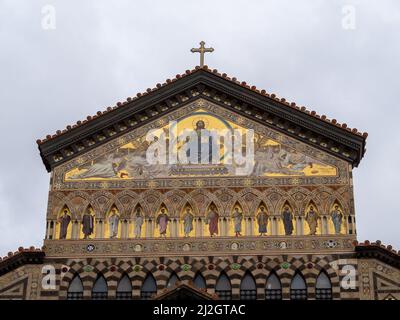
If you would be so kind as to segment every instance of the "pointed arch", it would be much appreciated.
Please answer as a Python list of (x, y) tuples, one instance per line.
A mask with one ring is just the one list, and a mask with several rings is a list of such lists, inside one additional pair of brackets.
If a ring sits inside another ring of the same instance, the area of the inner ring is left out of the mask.
[(120, 227), (122, 216), (121, 212), (117, 205), (116, 206), (115, 201), (110, 207), (106, 213), (105, 217), (104, 226), (105, 227), (104, 234), (104, 238), (116, 238), (120, 237), (121, 229)]
[(96, 212), (93, 206), (91, 206), (93, 205), (89, 203), (85, 208), (86, 209), (82, 212), (81, 213), (81, 217), (80, 217), (81, 219), (86, 211), (92, 212), (91, 213), (92, 215), (95, 219), (96, 215)]
[[(78, 234), (79, 234), (79, 238), (84, 239), (85, 237), (84, 229), (85, 231), (86, 229), (87, 237), (89, 238), (94, 235), (96, 235), (96, 225), (97, 219), (96, 214), (92, 205), (90, 204), (88, 204), (85, 208), (85, 209), (81, 214), (80, 223), (81, 221), (81, 229)], [(84, 216), (87, 211), (91, 216), (92, 218), (91, 225), (92, 223), (91, 227), (88, 227), (85, 229), (83, 221), (84, 221)]]
[(214, 206), (218, 213), (220, 214), (218, 206), (216, 205), (214, 201), (212, 201), (207, 205), (206, 210), (206, 215), (211, 208), (212, 207)]
[(332, 285), (329, 277), (325, 271), (326, 270), (321, 270), (321, 271), (317, 278), (316, 283), (316, 300), (331, 300), (332, 298)]
[(186, 210), (186, 208), (190, 208), (193, 215), (195, 215), (194, 209), (192, 205), (189, 201), (186, 201), (183, 206), (182, 206), (180, 210), (179, 215), (181, 217), (185, 214)]
[[(305, 226), (309, 234), (312, 235), (321, 234), (322, 232), (321, 223), (320, 216), (321, 218), (321, 213), (318, 207), (315, 202), (312, 199), (308, 201), (308, 203), (305, 208), (304, 215), (305, 213), (306, 226)], [(310, 215), (308, 214), (312, 211), (310, 210), (313, 209), (315, 219), (308, 219)]]
[(98, 219), (104, 219), (105, 214), (113, 202), (114, 196), (112, 193), (106, 190), (101, 190), (96, 192), (91, 196), (91, 200), (90, 202)]
[(95, 300), (106, 300), (108, 297), (108, 288), (106, 280), (102, 274), (99, 274), (93, 286), (92, 291), (92, 299)]
[(231, 300), (232, 298), (232, 288), (231, 283), (228, 277), (225, 272), (221, 272), (221, 273), (216, 282), (215, 292), (218, 296), (220, 300)]
[(243, 300), (256, 300), (257, 296), (257, 291), (255, 279), (249, 271), (246, 271), (246, 272), (242, 278), (240, 286), (240, 299)]
[(144, 217), (149, 218), (152, 216), (152, 211), (149, 206), (143, 198), (139, 198), (137, 202), (132, 206), (131, 215), (134, 215), (135, 211), (139, 205), (142, 208)]
[(132, 286), (131, 281), (128, 275), (127, 274), (123, 274), (118, 284), (116, 292), (116, 299), (121, 300), (128, 300), (132, 299)]
[(56, 228), (56, 238), (59, 239), (71, 239), (72, 227), (72, 214), (67, 204), (65, 204), (61, 209), (57, 215)]
[(176, 273), (174, 272), (173, 272), (168, 280), (167, 284), (167, 288), (171, 288), (176, 286), (176, 283), (180, 281), (180, 280)]
[(290, 296), (291, 300), (306, 300), (307, 298), (307, 287), (304, 278), (300, 272), (296, 272), (293, 277), (291, 282), (290, 289)]
[(212, 201), (220, 213), (224, 210), (219, 200), (214, 193), (208, 191), (204, 189), (196, 189), (194, 190), (188, 194), (188, 198), (192, 199), (194, 203), (195, 203), (198, 210), (199, 216), (205, 216)]
[(139, 196), (135, 191), (131, 190), (126, 190), (126, 189), (122, 191), (117, 193), (115, 197), (123, 209), (123, 211), (121, 211), (121, 217), (126, 219), (130, 217), (132, 211), (137, 204), (138, 203), (137, 198), (138, 200)]
[(198, 272), (197, 272), (194, 278), (193, 285), (194, 283), (194, 286), (200, 289), (206, 289), (206, 283), (205, 279), (201, 273), (200, 271)]
[(135, 219), (138, 208), (139, 209), (141, 214), (143, 218), (144, 219), (149, 216), (148, 210), (146, 208), (145, 204), (140, 201), (139, 200), (132, 208), (132, 212), (131, 210), (130, 217), (131, 219)]
[(141, 289), (141, 299), (146, 300), (153, 298), (151, 297), (157, 293), (157, 286), (156, 281), (154, 277), (151, 272), (149, 272), (143, 282)]
[(232, 214), (236, 207), (238, 207), (241, 211), (245, 211), (243, 209), (243, 207), (240, 201), (238, 200), (236, 200), (233, 204), (230, 209), (229, 215), (233, 215)]
[(268, 300), (281, 300), (282, 298), (282, 287), (280, 279), (274, 271), (271, 271), (270, 275), (268, 277), (266, 282), (265, 295), (265, 299)]
[(158, 207), (156, 214), (156, 216), (158, 216), (161, 210), (164, 209), (165, 209), (166, 213), (170, 216), (170, 213), (168, 208), (165, 203), (166, 202), (161, 202), (159, 206)]
[(313, 199), (312, 199), (310, 200), (309, 200), (305, 208), (307, 209), (305, 210), (309, 210), (312, 206), (313, 207), (315, 211), (319, 213), (320, 209), (319, 211), (319, 205), (318, 207)]
[(248, 209), (246, 203), (243, 203), (242, 199), (238, 199), (236, 198), (230, 208), (228, 215), (231, 216), (237, 206), (243, 213), (243, 217), (244, 216), (247, 214), (249, 214)]
[(298, 231), (296, 229), (295, 217), (294, 208), (288, 200), (286, 200), (280, 209), (280, 218), (282, 223), (280, 227), (282, 228), (281, 231), (282, 233), (283, 231), (285, 235), (290, 235)]
[(83, 299), (83, 290), (84, 292), (83, 284), (79, 275), (77, 273), (72, 279), (69, 285), (67, 293), (67, 299), (70, 300), (79, 300)]
[(327, 227), (327, 233), (334, 234), (341, 234), (342, 232), (346, 233), (346, 215), (345, 217), (343, 206), (337, 198), (331, 203), (331, 205), (326, 212), (327, 212), (327, 223), (326, 221)]

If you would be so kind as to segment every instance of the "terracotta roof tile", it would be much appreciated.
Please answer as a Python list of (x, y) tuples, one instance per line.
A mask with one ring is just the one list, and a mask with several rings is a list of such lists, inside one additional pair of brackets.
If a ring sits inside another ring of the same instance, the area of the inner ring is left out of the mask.
[(8, 255), (2, 258), (0, 256), (0, 262), (2, 262), (6, 260), (16, 256), (23, 253), (28, 252), (42, 252), (42, 249), (38, 248), (35, 248), (34, 246), (32, 246), (28, 248), (19, 247), (17, 251), (13, 252), (11, 252), (11, 251), (6, 254)]
[(370, 242), (369, 240), (365, 240), (364, 242), (359, 243), (358, 241), (354, 241), (354, 245), (356, 246), (365, 247), (378, 247), (384, 249), (389, 252), (397, 255), (400, 256), (400, 250), (398, 251), (394, 250), (392, 246), (393, 245), (386, 245), (388, 246), (383, 245), (381, 241), (379, 240), (374, 241), (376, 242)]
[(199, 70), (203, 70), (216, 75), (243, 87), (256, 92), (262, 95), (280, 103), (283, 105), (288, 106), (294, 109), (299, 110), (306, 114), (336, 126), (353, 134), (367, 138), (368, 134), (367, 132), (361, 133), (355, 128), (348, 128), (346, 123), (339, 124), (336, 119), (329, 120), (325, 115), (320, 116), (314, 111), (310, 111), (304, 106), (299, 107), (295, 102), (287, 102), (285, 98), (278, 98), (276, 94), (268, 94), (265, 89), (260, 90), (255, 86), (249, 86), (245, 81), (239, 82), (235, 76), (231, 78), (225, 73), (219, 73), (217, 69), (210, 70), (207, 66), (201, 67), (197, 66), (191, 70), (187, 70), (182, 74), (178, 74), (172, 79), (167, 79), (163, 84), (157, 83), (155, 88), (147, 88), (145, 92), (137, 93), (135, 97), (129, 97), (123, 102), (117, 102), (115, 106), (111, 107), (107, 107), (105, 111), (97, 111), (96, 115), (92, 116), (88, 115), (85, 121), (78, 121), (73, 125), (69, 125), (63, 130), (57, 130), (55, 135), (47, 135), (44, 140), (39, 139), (36, 141), (39, 145), (49, 140), (53, 139), (93, 120), (105, 114), (121, 107), (139, 98), (157, 90), (171, 83), (196, 72)]

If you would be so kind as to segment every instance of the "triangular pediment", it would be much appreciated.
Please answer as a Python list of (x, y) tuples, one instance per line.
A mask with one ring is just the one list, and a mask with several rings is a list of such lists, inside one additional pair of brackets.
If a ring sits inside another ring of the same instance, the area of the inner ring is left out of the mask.
[(375, 299), (380, 300), (398, 300), (400, 296), (400, 283), (396, 279), (392, 278), (388, 275), (384, 274), (381, 274), (377, 272), (373, 272), (373, 280), (375, 289), (374, 291), (375, 295)]
[[(206, 177), (213, 179), (216, 186), (222, 183), (240, 185), (260, 185), (269, 181), (280, 184), (296, 181), (306, 183), (312, 179), (328, 179), (333, 183), (344, 183), (347, 178), (347, 166), (346, 162), (259, 123), (204, 99), (199, 98), (193, 102), (187, 104), (181, 108), (129, 132), (83, 154), (56, 168), (54, 176), (54, 188), (59, 189), (89, 188), (105, 185), (111, 188), (136, 187), (147, 185), (150, 179), (154, 187), (173, 183), (178, 184), (185, 180), (188, 185), (194, 183), (194, 179)], [(220, 136), (214, 140), (209, 139), (201, 142), (196, 150), (199, 154), (198, 162), (183, 162), (180, 153), (187, 142), (184, 133), (193, 132), (197, 140), (200, 126), (207, 132), (223, 133), (232, 136), (239, 133), (240, 145), (235, 147), (249, 163), (239, 164), (235, 156), (227, 152), (227, 146), (222, 143), (225, 137)], [(165, 163), (149, 164), (148, 153), (151, 147), (158, 153), (163, 152)], [(154, 148), (155, 140), (148, 136), (152, 131), (158, 144), (163, 145), (159, 140), (162, 135), (169, 143), (164, 149)], [(213, 151), (216, 155), (216, 161), (212, 161)], [(206, 150), (205, 157), (201, 151)], [(244, 171), (246, 165), (250, 168)]]
[(339, 127), (335, 121), (330, 122), (324, 117), (317, 116), (283, 100), (277, 100), (274, 95), (268, 95), (244, 84), (240, 84), (235, 80), (214, 73), (207, 69), (198, 69), (167, 83), (145, 93), (109, 109), (105, 112), (99, 112), (94, 116), (62, 131), (58, 131), (56, 135), (47, 137), (45, 141), (38, 141), (42, 158), (48, 171), (74, 158), (111, 141), (160, 118), (167, 116), (171, 113), (181, 109), (200, 98), (206, 101), (211, 102), (226, 110), (234, 112), (242, 117), (256, 122), (264, 126), (286, 135), (350, 163), (354, 166), (358, 164), (364, 153), (366, 136), (349, 129), (345, 126)]
[(25, 278), (19, 279), (2, 288), (0, 288), (0, 299), (26, 299), (26, 294), (28, 282), (28, 278), (27, 276), (23, 277)]
[(206, 292), (205, 290), (199, 289), (191, 285), (184, 284), (180, 283), (173, 288), (167, 289), (159, 294), (152, 299), (155, 300), (216, 300), (216, 297)]

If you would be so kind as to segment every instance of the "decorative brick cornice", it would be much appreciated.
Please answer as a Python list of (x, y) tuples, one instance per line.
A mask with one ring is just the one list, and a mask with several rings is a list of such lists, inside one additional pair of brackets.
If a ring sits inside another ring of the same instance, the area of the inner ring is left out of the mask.
[(41, 249), (33, 247), (27, 248), (20, 247), (17, 252), (9, 252), (7, 256), (0, 258), (0, 276), (13, 270), (23, 265), (28, 264), (39, 264), (43, 263), (43, 260), (46, 254)]
[(391, 245), (386, 246), (382, 244), (380, 240), (371, 243), (371, 242), (367, 240), (362, 243), (355, 242), (355, 248), (356, 254), (358, 258), (374, 258), (390, 265), (397, 268), (400, 268), (400, 251), (393, 250)]

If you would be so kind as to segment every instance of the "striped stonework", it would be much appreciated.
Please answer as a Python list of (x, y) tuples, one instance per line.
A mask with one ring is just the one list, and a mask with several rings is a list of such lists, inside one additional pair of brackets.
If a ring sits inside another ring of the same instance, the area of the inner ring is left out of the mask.
[(156, 281), (158, 295), (166, 288), (169, 279), (174, 273), (182, 283), (192, 284), (195, 276), (199, 273), (204, 277), (208, 293), (213, 294), (218, 277), (223, 273), (227, 275), (231, 283), (232, 291), (232, 299), (239, 299), (241, 280), (247, 272), (255, 279), (257, 293), (257, 299), (264, 300), (267, 277), (273, 272), (277, 275), (281, 282), (283, 299), (290, 299), (290, 286), (292, 279), (296, 272), (302, 275), (307, 285), (308, 299), (315, 299), (315, 282), (322, 269), (328, 276), (332, 285), (333, 299), (341, 299), (340, 275), (331, 265), (335, 258), (334, 256), (306, 255), (300, 256), (281, 256), (271, 257), (263, 256), (197, 257), (163, 257), (151, 259), (147, 258), (81, 259), (77, 260), (72, 259), (65, 262), (70, 268), (62, 277), (59, 287), (59, 299), (66, 299), (69, 284), (76, 274), (80, 275), (84, 288), (83, 299), (90, 299), (93, 285), (99, 274), (103, 275), (107, 282), (109, 299), (114, 299), (116, 295), (116, 290), (119, 281), (125, 274), (130, 278), (132, 286), (132, 299), (140, 299), (141, 285), (150, 272)]

